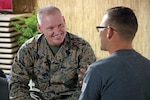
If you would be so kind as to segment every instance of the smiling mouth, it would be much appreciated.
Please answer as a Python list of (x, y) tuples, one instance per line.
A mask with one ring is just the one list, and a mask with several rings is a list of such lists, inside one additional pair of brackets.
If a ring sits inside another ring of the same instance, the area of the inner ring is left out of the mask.
[(63, 34), (62, 33), (52, 36), (57, 39), (57, 38), (61, 38)]

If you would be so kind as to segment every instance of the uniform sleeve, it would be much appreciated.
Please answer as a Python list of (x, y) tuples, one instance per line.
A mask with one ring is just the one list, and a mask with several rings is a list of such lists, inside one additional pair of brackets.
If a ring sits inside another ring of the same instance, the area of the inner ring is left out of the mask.
[(30, 79), (28, 75), (28, 73), (26, 69), (27, 67), (32, 66), (31, 60), (32, 61), (30, 54), (28, 51), (29, 50), (24, 47), (26, 46), (22, 46), (19, 50), (15, 58), (14, 57), (14, 61), (12, 65), (11, 74), (9, 88), (10, 86), (10, 99), (13, 100), (32, 100), (30, 96), (29, 95), (29, 89), (28, 84)]
[(100, 92), (101, 86), (101, 81), (99, 77), (101, 77), (97, 75), (96, 70), (95, 72), (91, 66), (90, 66), (87, 71), (84, 78), (82, 87), (81, 92), (79, 99), (80, 100), (100, 100), (100, 94), (101, 96)]
[(80, 67), (87, 68), (87, 65), (89, 65), (96, 61), (96, 58), (94, 52), (92, 48), (88, 42), (85, 42), (85, 45), (83, 42), (82, 47), (83, 45), (82, 50), (80, 57), (79, 56), (80, 62), (80, 64), (79, 62)]
[[(91, 64), (96, 61), (96, 58), (93, 50), (90, 45), (86, 42), (86, 43), (81, 45), (83, 45), (82, 51), (79, 57), (79, 70), (78, 74), (82, 73), (80, 71), (81, 67), (82, 68), (88, 69), (86, 68)], [(80, 86), (79, 81), (83, 80), (82, 79), (78, 79), (78, 85), (80, 88), (77, 88), (79, 89), (75, 91), (79, 91), (77, 93), (78, 96), (75, 96), (79, 98), (80, 92), (81, 94), (81, 84)]]
[[(79, 58), (79, 69), (83, 68), (87, 69), (89, 65), (90, 65), (97, 60), (96, 59), (94, 52), (92, 48), (87, 41), (86, 43), (85, 41), (85, 44), (82, 44), (82, 48)], [(78, 74), (82, 73), (80, 71), (79, 70)], [(79, 79), (79, 81), (81, 80), (83, 79)]]

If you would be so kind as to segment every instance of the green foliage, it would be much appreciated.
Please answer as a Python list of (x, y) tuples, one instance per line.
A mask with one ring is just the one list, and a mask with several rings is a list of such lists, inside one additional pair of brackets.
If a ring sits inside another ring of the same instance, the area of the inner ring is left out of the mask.
[(33, 14), (27, 17), (28, 18), (20, 17), (16, 18), (22, 23), (12, 22), (11, 24), (16, 27), (16, 31), (20, 33), (17, 40), (18, 45), (20, 46), (29, 39), (34, 36), (38, 34), (39, 33), (37, 29), (37, 19), (36, 14)]

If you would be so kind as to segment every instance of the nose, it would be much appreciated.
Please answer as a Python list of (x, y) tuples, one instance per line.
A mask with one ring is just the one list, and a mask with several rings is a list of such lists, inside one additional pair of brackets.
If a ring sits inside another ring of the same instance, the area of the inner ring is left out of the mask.
[(60, 32), (60, 28), (58, 27), (56, 27), (53, 29), (53, 33), (59, 33)]

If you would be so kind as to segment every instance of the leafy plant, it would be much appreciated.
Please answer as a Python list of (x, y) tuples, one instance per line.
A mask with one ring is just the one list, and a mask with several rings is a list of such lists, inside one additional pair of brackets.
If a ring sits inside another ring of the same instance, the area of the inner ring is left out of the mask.
[(18, 45), (20, 46), (29, 39), (34, 36), (38, 34), (39, 33), (37, 29), (37, 20), (36, 13), (33, 13), (31, 16), (30, 14), (27, 18), (21, 17), (16, 18), (22, 23), (12, 22), (11, 24), (16, 27), (16, 31), (20, 33), (17, 40)]

